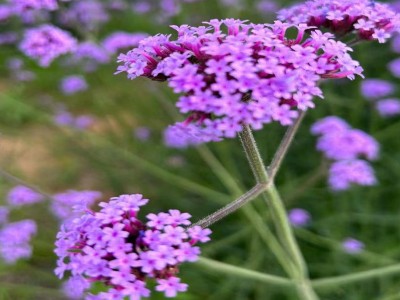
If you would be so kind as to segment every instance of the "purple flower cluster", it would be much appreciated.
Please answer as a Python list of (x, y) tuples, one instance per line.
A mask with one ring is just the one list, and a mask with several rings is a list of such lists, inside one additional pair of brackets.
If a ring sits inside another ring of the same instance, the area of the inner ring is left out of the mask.
[(361, 94), (366, 98), (370, 100), (373, 100), (387, 96), (393, 93), (395, 89), (395, 85), (390, 82), (385, 80), (377, 79), (367, 79), (361, 82)]
[(65, 192), (53, 195), (52, 200), (53, 200), (50, 207), (52, 213), (59, 219), (64, 222), (70, 221), (80, 215), (82, 210), (84, 211), (86, 208), (91, 206), (102, 196), (101, 192), (89, 190), (78, 191), (76, 190), (70, 190)]
[[(400, 100), (395, 98), (391, 98), (376, 100), (390, 95), (395, 92), (395, 85), (389, 81), (377, 79), (369, 79), (364, 81), (361, 85), (361, 93), (366, 99), (376, 101), (375, 106), (379, 114), (383, 117), (391, 117), (400, 115)], [(397, 64), (396, 60), (393, 62)], [(400, 67), (400, 60), (399, 65)]]
[(141, 40), (147, 37), (148, 35), (144, 33), (131, 33), (119, 31), (118, 31), (111, 34), (104, 39), (102, 43), (103, 48), (112, 54), (116, 54), (121, 51), (124, 50), (129, 49), (138, 45), (140, 41)]
[(376, 108), (379, 114), (383, 117), (388, 117), (399, 116), (400, 114), (400, 99), (395, 98), (391, 98), (389, 99), (383, 99), (376, 102)]
[(26, 30), (24, 37), (20, 45), (20, 50), (27, 56), (37, 60), (40, 66), (45, 67), (49, 66), (54, 59), (64, 54), (71, 52), (76, 46), (76, 40), (67, 32), (52, 25), (42, 25), (40, 26)]
[(364, 249), (365, 245), (361, 241), (348, 237), (350, 238), (346, 238), (342, 243), (342, 247), (344, 251), (350, 254), (356, 254), (361, 253)]
[(371, 160), (377, 159), (379, 154), (379, 144), (375, 139), (361, 130), (353, 129), (343, 120), (335, 116), (331, 116), (320, 120), (311, 127), (311, 132), (316, 135), (320, 135), (317, 144), (317, 149), (322, 152), (329, 159), (334, 161), (331, 165), (329, 172), (329, 184), (332, 190), (337, 191), (346, 190), (350, 188), (351, 184), (356, 184), (366, 186), (377, 184), (373, 169), (366, 161), (359, 159), (361, 157)]
[(10, 211), (9, 210), (6, 206), (0, 206), (0, 225), (5, 224), (8, 222), (8, 216)]
[[(118, 59), (120, 63), (117, 73), (126, 72), (129, 79), (143, 76), (158, 81), (167, 81), (174, 92), (182, 95), (176, 105), (181, 113), (189, 115), (186, 122), (176, 124), (180, 127), (189, 123), (199, 130), (198, 134), (213, 132), (213, 136), (231, 138), (241, 131), (242, 124), (248, 124), (254, 129), (261, 129), (264, 124), (277, 121), (284, 125), (290, 125), (299, 113), (295, 109), (306, 110), (315, 106), (312, 100), (314, 96), (323, 97), (322, 92), (317, 85), (320, 78), (354, 78), (354, 74), (361, 74), (362, 70), (358, 62), (354, 61), (347, 52), (352, 50), (344, 44), (333, 40), (331, 34), (314, 31), (306, 38), (305, 33), (310, 27), (303, 24), (294, 26), (278, 22), (274, 24), (248, 24), (244, 21), (231, 19), (205, 21), (206, 26), (192, 27), (187, 25), (172, 26), (178, 33), (177, 40), (171, 40), (171, 35), (157, 35), (140, 41), (139, 46), (125, 54), (121, 54)], [(285, 38), (286, 31), (291, 27), (297, 29), (298, 33), (294, 39)]]
[(79, 44), (69, 58), (67, 62), (69, 64), (82, 67), (83, 70), (87, 72), (92, 72), (96, 70), (99, 65), (108, 63), (110, 59), (109, 54), (102, 46), (100, 46), (93, 42), (87, 41), (89, 42), (83, 42)]
[(378, 40), (379, 43), (383, 43), (388, 39), (392, 37), (394, 33), (399, 32), (400, 28), (400, 17), (389, 5), (369, 0), (310, 0), (300, 4), (295, 5), (289, 8), (283, 9), (278, 13), (278, 18), (283, 21), (288, 21), (295, 24), (303, 23), (320, 28), (328, 28), (329, 31), (339, 35), (355, 32), (360, 40)]
[(30, 81), (34, 80), (36, 76), (35, 73), (24, 68), (24, 63), (22, 59), (14, 57), (7, 60), (7, 66), (11, 73), (12, 74), (12, 78), (18, 81)]
[(293, 208), (295, 209), (291, 209), (288, 213), (288, 217), (291, 224), (295, 227), (302, 227), (307, 225), (311, 220), (311, 216), (309, 212), (303, 209), (299, 208)]
[(0, 257), (5, 263), (9, 264), (13, 264), (18, 260), (22, 258), (29, 258), (32, 253), (32, 248), (29, 243), (31, 239), (36, 233), (36, 223), (31, 220), (23, 220), (17, 222), (9, 223), (3, 226), (3, 227), (0, 231)]
[(91, 126), (94, 122), (94, 118), (88, 115), (80, 115), (76, 117), (69, 112), (65, 110), (60, 110), (54, 115), (53, 119), (55, 123), (61, 126), (67, 126), (76, 129), (80, 130), (84, 130)]
[(187, 289), (187, 284), (181, 283), (177, 276), (179, 264), (188, 261), (196, 261), (201, 250), (194, 245), (198, 242), (208, 242), (211, 231), (197, 226), (187, 229), (183, 227), (191, 224), (189, 220), (190, 214), (170, 209), (168, 213), (148, 214), (146, 223), (141, 222), (137, 217), (141, 207), (149, 201), (138, 194), (132, 194), (111, 198), (108, 203), (104, 202), (100, 203), (101, 210), (97, 212), (86, 210), (86, 214), (76, 219), (67, 226), (63, 226), (57, 237), (55, 253), (59, 256), (58, 265), (55, 272), (61, 279), (66, 271), (70, 271), (75, 281), (80, 281), (79, 286), (83, 290), (89, 287), (88, 282), (101, 282), (109, 287), (108, 291), (93, 295), (89, 299), (123, 299), (128, 295), (132, 300), (150, 296), (150, 291), (146, 286), (146, 279), (153, 278), (157, 283), (155, 290), (164, 292), (166, 297), (174, 297), (177, 293)]
[(52, 11), (57, 9), (58, 7), (57, 0), (9, 0), (11, 6), (16, 14), (23, 14), (27, 12), (28, 11), (38, 11), (45, 10)]
[(60, 85), (60, 90), (66, 95), (72, 95), (79, 92), (87, 90), (88, 86), (86, 81), (84, 77), (80, 75), (69, 75), (71, 76), (64, 77), (61, 82)]
[(40, 202), (44, 200), (44, 199), (43, 195), (37, 192), (32, 189), (22, 185), (18, 185), (11, 189), (6, 196), (8, 204), (13, 207), (17, 207), (25, 205), (28, 205)]

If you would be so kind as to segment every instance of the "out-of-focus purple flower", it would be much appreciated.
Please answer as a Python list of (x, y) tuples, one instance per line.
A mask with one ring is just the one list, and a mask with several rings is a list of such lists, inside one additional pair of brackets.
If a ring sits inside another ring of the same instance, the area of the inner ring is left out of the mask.
[(57, 9), (58, 7), (57, 0), (8, 0), (13, 8), (16, 14), (22, 15), (30, 11), (36, 11), (45, 10), (52, 11)]
[(361, 92), (364, 97), (371, 100), (380, 98), (385, 97), (393, 93), (395, 89), (395, 87), (392, 83), (385, 80), (377, 79), (368, 79), (361, 82)]
[(361, 241), (348, 237), (350, 238), (346, 238), (342, 243), (342, 247), (344, 251), (350, 254), (356, 254), (361, 253), (364, 249), (365, 245)]
[(76, 129), (83, 130), (84, 130), (91, 126), (94, 122), (94, 118), (88, 115), (81, 115), (76, 117), (71, 114), (70, 112), (66, 111), (63, 109), (61, 109), (54, 115), (53, 119), (55, 123), (61, 126), (68, 126)]
[(288, 216), (290, 222), (293, 226), (297, 227), (301, 227), (306, 225), (310, 222), (311, 218), (311, 216), (309, 212), (303, 209), (299, 208), (294, 208), (289, 211)]
[(277, 3), (275, 1), (269, 0), (260, 0), (256, 5), (258, 11), (262, 13), (269, 14), (275, 14), (278, 9), (279, 8)]
[(193, 124), (177, 123), (174, 125), (170, 125), (164, 132), (164, 142), (166, 146), (173, 148), (186, 148), (189, 146), (195, 146), (204, 143), (212, 141), (216, 142), (222, 139), (214, 132), (207, 128), (199, 128)]
[(279, 20), (291, 22), (295, 24), (305, 23), (310, 26), (314, 26), (318, 28), (327, 28), (332, 32), (342, 35), (355, 31), (360, 39), (369, 40), (378, 40), (379, 43), (384, 43), (387, 39), (392, 37), (394, 33), (399, 32), (400, 18), (390, 5), (369, 0), (311, 0), (304, 3), (294, 5), (291, 7), (283, 9), (279, 12), (278, 16)]
[(312, 125), (311, 129), (311, 133), (315, 135), (324, 135), (341, 132), (350, 129), (350, 127), (347, 122), (340, 118), (335, 116), (329, 116), (319, 120)]
[(148, 141), (151, 135), (151, 132), (149, 128), (147, 127), (138, 127), (134, 129), (134, 134), (135, 138), (141, 141)]
[(62, 92), (66, 95), (72, 95), (77, 93), (83, 91), (87, 90), (88, 86), (86, 81), (83, 76), (79, 75), (72, 75), (63, 78), (60, 84), (60, 88)]
[(109, 16), (104, 6), (100, 1), (94, 0), (87, 0), (83, 1), (73, 1), (70, 7), (66, 10), (61, 13), (60, 19), (62, 23), (67, 25), (72, 26), (82, 31), (92, 31), (96, 29), (105, 23), (109, 20)]
[(104, 64), (109, 62), (109, 53), (102, 47), (92, 42), (85, 42), (79, 44), (76, 49), (72, 54), (68, 62), (82, 67), (84, 71), (91, 72), (95, 70), (99, 64)]
[(9, 223), (3, 227), (0, 231), (0, 257), (5, 263), (9, 264), (13, 264), (18, 260), (24, 258), (29, 258), (32, 253), (32, 248), (29, 243), (32, 237), (32, 236), (36, 234), (36, 223), (31, 220), (23, 220), (13, 223)]
[(62, 221), (72, 220), (74, 218), (87, 208), (91, 206), (102, 196), (101, 192), (88, 190), (78, 191), (74, 190), (70, 190), (65, 192), (56, 194), (53, 196), (53, 200), (50, 207), (51, 211), (56, 217)]
[(400, 99), (384, 99), (376, 102), (376, 108), (379, 113), (382, 117), (391, 117), (400, 115)]
[(22, 69), (24, 65), (24, 63), (22, 59), (17, 57), (13, 57), (9, 59), (8, 59), (6, 63), (8, 69), (13, 71)]
[(0, 206), (0, 225), (4, 224), (8, 222), (9, 209), (8, 208), (4, 206)]
[(0, 22), (2, 22), (7, 20), (14, 14), (14, 10), (10, 4), (0, 4)]
[[(197, 226), (185, 230), (184, 226), (190, 225), (190, 215), (176, 210), (171, 210), (167, 213), (151, 214), (147, 215), (148, 222), (142, 222), (137, 218), (141, 207), (149, 201), (139, 194), (112, 197), (108, 203), (104, 202), (100, 203), (101, 210), (97, 213), (86, 209), (86, 214), (63, 226), (57, 236), (55, 252), (59, 258), (55, 272), (61, 279), (65, 272), (70, 272), (74, 277), (78, 276), (85, 279), (89, 282), (99, 281), (109, 287), (108, 291), (99, 293), (97, 298), (104, 299), (123, 299), (126, 295), (133, 299), (139, 299), (150, 296), (150, 291), (146, 286), (146, 279), (154, 279), (157, 284), (156, 290), (163, 291), (166, 297), (171, 297), (187, 289), (187, 285), (181, 282), (177, 276), (179, 263), (197, 260), (201, 250), (194, 244), (208, 241), (211, 231)], [(79, 282), (79, 291), (87, 288), (85, 281), (81, 290), (82, 282)]]
[(10, 205), (15, 207), (32, 204), (40, 202), (44, 200), (44, 199), (43, 195), (42, 195), (28, 187), (22, 185), (18, 185), (13, 188), (8, 192), (7, 197), (6, 197), (9, 204)]
[(73, 276), (67, 280), (62, 286), (62, 290), (65, 295), (70, 299), (76, 299), (78, 300), (83, 298), (84, 293), (90, 286), (91, 285), (89, 281), (85, 278), (81, 276)]
[(400, 78), (400, 58), (398, 58), (392, 61), (388, 64), (388, 68), (395, 77)]
[(13, 32), (3, 32), (1, 33), (0, 34), (0, 45), (4, 45), (13, 44), (18, 41), (18, 37), (17, 33)]
[[(332, 35), (318, 31), (312, 31), (310, 37), (305, 38), (308, 27), (304, 24), (293, 26), (279, 22), (272, 24), (248, 24), (244, 21), (231, 19), (205, 21), (206, 26), (192, 27), (187, 25), (172, 26), (178, 33), (177, 40), (171, 40), (171, 35), (158, 35), (141, 40), (138, 47), (125, 54), (121, 54), (118, 60), (121, 64), (116, 73), (126, 72), (129, 79), (143, 76), (158, 81), (167, 81), (174, 92), (182, 95), (176, 105), (181, 113), (189, 115), (186, 121), (167, 131), (172, 132), (182, 132), (197, 127), (196, 140), (205, 142), (210, 140), (208, 136), (211, 131), (219, 137), (233, 138), (242, 130), (242, 124), (247, 124), (257, 131), (265, 124), (277, 121), (284, 125), (290, 125), (298, 115), (296, 109), (303, 110), (314, 107), (313, 96), (323, 97), (322, 92), (318, 86), (318, 81), (322, 78), (348, 78), (353, 79), (356, 74), (361, 74), (362, 70), (358, 62), (354, 61), (347, 52), (352, 50), (343, 43), (332, 40)], [(284, 36), (289, 27), (295, 27), (299, 32), (294, 39), (289, 40)], [(189, 123), (193, 125), (185, 128), (181, 125)], [(181, 147), (189, 143), (185, 140)]]
[(107, 50), (108, 52), (112, 54), (116, 54), (123, 50), (125, 50), (134, 47), (138, 45), (139, 41), (147, 37), (148, 35), (144, 33), (131, 33), (119, 31), (111, 34), (104, 39), (102, 43), (103, 48)]
[(317, 148), (319, 151), (323, 152), (326, 157), (333, 160), (348, 160), (355, 159), (359, 157), (365, 157), (370, 160), (374, 160), (378, 158), (379, 152), (379, 143), (371, 136), (360, 130), (354, 129), (347, 129), (349, 130), (337, 131), (323, 135), (318, 139)]
[(42, 25), (38, 27), (26, 30), (22, 41), (19, 46), (20, 50), (26, 55), (38, 61), (39, 65), (46, 68), (56, 58), (64, 54), (71, 52), (76, 46), (76, 39), (72, 37), (69, 33), (58, 28), (52, 25)]
[(330, 186), (333, 191), (341, 191), (349, 189), (353, 183), (354, 184), (364, 186), (371, 186), (376, 184), (377, 182), (372, 168), (365, 160), (346, 160), (334, 162), (330, 167), (329, 172), (329, 177), (328, 181)]
[(151, 11), (152, 8), (150, 3), (147, 1), (138, 1), (132, 5), (132, 8), (135, 13), (141, 14), (145, 14)]

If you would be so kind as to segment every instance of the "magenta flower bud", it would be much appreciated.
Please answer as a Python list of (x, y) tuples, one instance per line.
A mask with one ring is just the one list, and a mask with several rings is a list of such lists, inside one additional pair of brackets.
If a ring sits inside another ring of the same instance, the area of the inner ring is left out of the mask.
[(293, 226), (298, 227), (302, 227), (307, 225), (311, 220), (311, 216), (309, 212), (303, 209), (299, 208), (294, 208), (289, 211), (288, 216), (290, 222)]
[(356, 254), (361, 253), (364, 249), (365, 245), (361, 241), (348, 237), (350, 238), (346, 238), (342, 243), (342, 247), (344, 251), (350, 254)]

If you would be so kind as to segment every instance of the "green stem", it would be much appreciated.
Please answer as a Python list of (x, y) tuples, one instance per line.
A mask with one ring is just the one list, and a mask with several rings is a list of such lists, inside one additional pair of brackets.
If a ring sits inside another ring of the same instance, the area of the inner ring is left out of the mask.
[[(271, 215), (279, 238), (286, 251), (287, 257), (296, 265), (290, 275), (295, 281), (298, 294), (301, 299), (318, 299), (309, 282), (307, 267), (290, 225), (285, 208), (278, 192), (274, 184), (270, 184), (267, 188), (263, 195), (266, 202), (271, 211)], [(243, 125), (243, 129), (240, 135), (241, 142), (257, 183), (268, 183), (270, 179), (258, 149), (253, 135), (251, 129), (248, 125)], [(284, 143), (284, 147), (280, 149), (280, 153), (286, 153), (292, 141), (301, 120), (301, 117), (296, 126), (289, 135)], [(283, 157), (281, 157), (278, 161), (282, 161)]]
[(199, 257), (201, 258), (195, 263), (208, 269), (210, 269), (237, 276), (245, 278), (257, 280), (266, 283), (270, 284), (274, 286), (291, 287), (292, 283), (291, 280), (281, 277), (273, 275), (266, 274), (251, 270), (242, 268), (203, 257)]
[(340, 285), (345, 285), (376, 278), (384, 277), (400, 273), (400, 264), (393, 265), (374, 269), (350, 274), (326, 278), (315, 280), (312, 283), (313, 286), (318, 289), (324, 289), (331, 288), (336, 289)]

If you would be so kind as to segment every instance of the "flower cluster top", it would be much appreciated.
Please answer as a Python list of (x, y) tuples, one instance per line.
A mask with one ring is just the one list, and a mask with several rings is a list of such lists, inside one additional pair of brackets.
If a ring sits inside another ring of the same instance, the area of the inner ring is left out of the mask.
[(325, 157), (334, 161), (331, 165), (329, 171), (329, 184), (332, 190), (337, 191), (348, 190), (352, 184), (367, 186), (375, 185), (377, 181), (372, 168), (367, 161), (360, 159), (360, 157), (370, 160), (376, 160), (379, 155), (379, 143), (371, 136), (360, 130), (351, 128), (349, 124), (342, 119), (334, 116), (328, 116), (316, 122), (311, 128), (311, 132), (316, 135), (320, 135), (317, 144), (317, 149), (324, 153)]
[[(137, 48), (119, 56), (118, 60), (120, 64), (117, 73), (126, 72), (130, 80), (140, 76), (147, 77), (157, 81), (167, 81), (174, 92), (182, 95), (176, 105), (182, 113), (190, 115), (184, 124), (194, 123), (200, 132), (205, 131), (204, 142), (217, 137), (234, 137), (241, 129), (241, 124), (248, 124), (254, 129), (261, 129), (264, 124), (276, 121), (288, 126), (298, 114), (295, 109), (305, 110), (310, 107), (314, 107), (313, 96), (322, 97), (322, 92), (316, 85), (321, 78), (354, 78), (355, 74), (361, 74), (362, 70), (358, 62), (352, 59), (348, 53), (351, 49), (344, 44), (333, 40), (331, 34), (313, 30), (307, 38), (304, 33), (311, 27), (303, 24), (291, 25), (280, 22), (272, 24), (252, 24), (245, 21), (231, 19), (219, 20), (214, 19), (199, 27), (181, 26), (172, 26), (178, 33), (177, 39), (173, 40), (171, 35), (157, 35), (142, 40)], [(291, 40), (286, 37), (288, 29), (297, 31), (297, 36)]]
[(278, 15), (279, 19), (296, 24), (301, 23), (305, 23), (311, 26), (322, 27), (328, 28), (332, 32), (342, 35), (350, 32), (355, 31), (360, 39), (367, 40), (378, 40), (378, 42), (383, 43), (395, 33), (400, 31), (400, 16), (387, 4), (380, 3), (373, 0), (310, 0), (305, 2), (280, 11)]
[(174, 297), (178, 292), (187, 290), (187, 285), (181, 282), (177, 276), (179, 264), (186, 261), (195, 261), (200, 253), (200, 249), (194, 245), (198, 242), (208, 242), (211, 231), (197, 226), (187, 229), (183, 227), (191, 224), (189, 220), (190, 214), (170, 209), (168, 213), (148, 214), (146, 224), (136, 218), (140, 208), (149, 201), (138, 194), (132, 194), (111, 198), (109, 203), (102, 202), (100, 212), (92, 212), (86, 208), (86, 214), (72, 222), (58, 233), (55, 252), (59, 257), (56, 274), (62, 278), (65, 271), (70, 271), (72, 275), (71, 279), (74, 285), (86, 289), (90, 287), (90, 283), (98, 281), (109, 287), (108, 292), (102, 292), (96, 295), (88, 295), (86, 299), (123, 299), (127, 296), (131, 299), (138, 299), (149, 296), (150, 291), (146, 286), (146, 279), (151, 278), (157, 282), (155, 289), (164, 292), (166, 297)]

